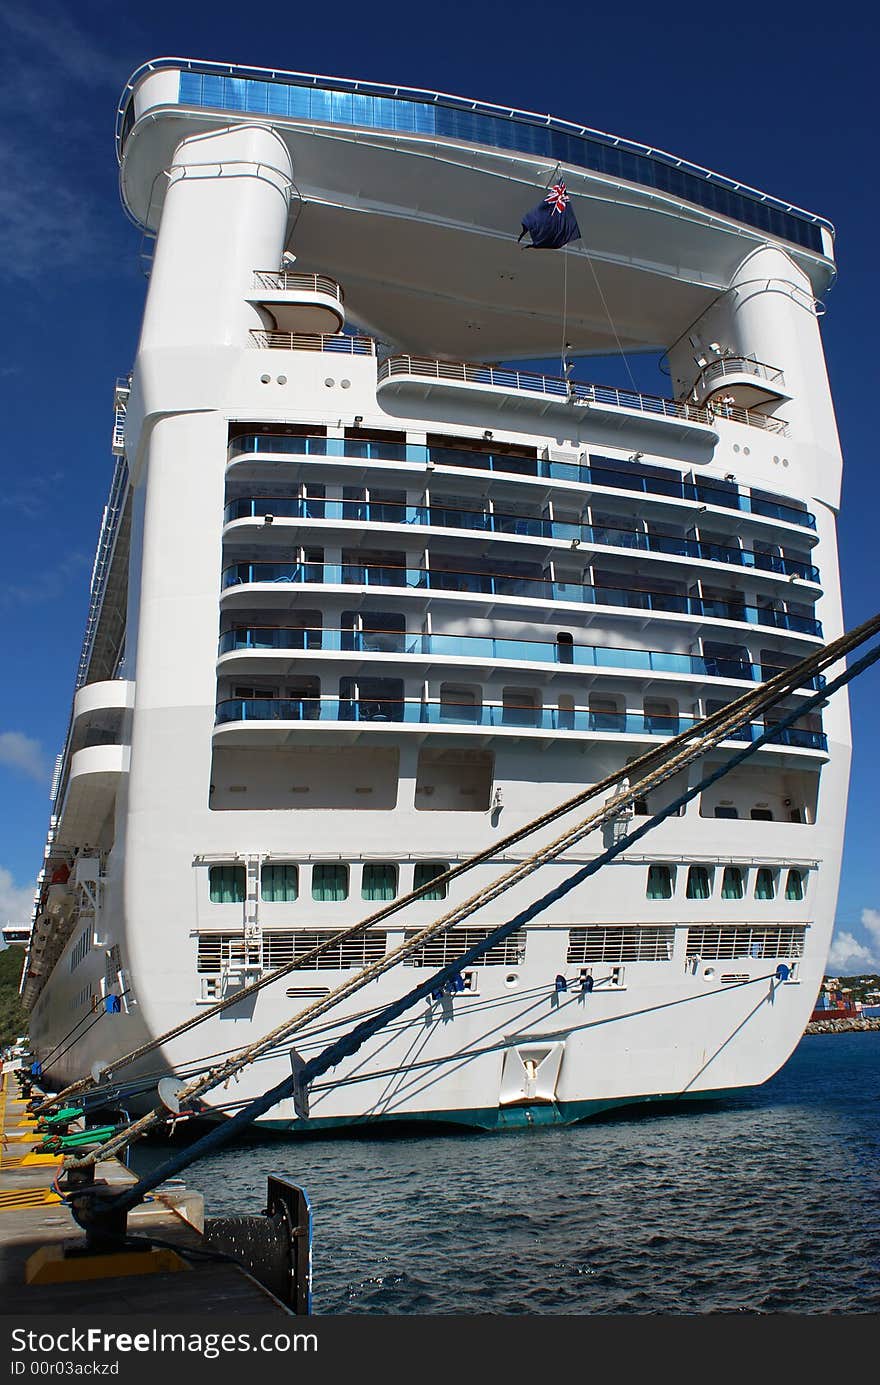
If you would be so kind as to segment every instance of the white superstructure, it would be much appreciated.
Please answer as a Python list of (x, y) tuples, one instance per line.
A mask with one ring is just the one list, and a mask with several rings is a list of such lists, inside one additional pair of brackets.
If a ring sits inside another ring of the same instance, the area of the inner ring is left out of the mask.
[[(822, 296), (833, 276), (833, 231), (823, 220), (670, 156), (543, 117), (400, 88), (167, 59), (139, 69), (124, 92), (118, 132), (123, 204), (143, 230), (150, 285), (132, 378), (117, 386), (116, 471), (99, 542), (89, 620), (67, 744), (59, 761), (51, 827), (24, 987), (34, 1046), (51, 1078), (62, 1083), (164, 1031), (598, 779), (842, 631), (835, 526), (842, 464), (818, 325)], [(469, 971), (465, 990), (403, 1018), (311, 1092), (311, 1121), (440, 1118), (491, 1126), (579, 1118), (611, 1104), (764, 1082), (789, 1055), (803, 1030), (823, 975), (838, 885), (850, 748), (847, 702), (839, 696), (719, 783)], [(125, 1077), (182, 1069), (263, 1033), (438, 913), (430, 897), (147, 1057)], [(341, 1007), (341, 1017), (383, 1005), (602, 850), (594, 839), (475, 918)], [(668, 398), (516, 369), (556, 353), (584, 362), (620, 349), (666, 351)], [(515, 244), (521, 217), (561, 172), (584, 235), (564, 251), (527, 252)], [(221, 1107), (266, 1089), (290, 1070), (280, 1053), (210, 1098)], [(516, 858), (503, 853), (450, 888), (450, 902), (470, 894)], [(296, 1043), (305, 1057), (325, 1044), (328, 1029)], [(593, 992), (556, 988), (590, 971)], [(298, 1124), (286, 1101), (268, 1121)], [(781, 961), (791, 970), (783, 985), (765, 981)], [(674, 783), (644, 813), (681, 791)]]

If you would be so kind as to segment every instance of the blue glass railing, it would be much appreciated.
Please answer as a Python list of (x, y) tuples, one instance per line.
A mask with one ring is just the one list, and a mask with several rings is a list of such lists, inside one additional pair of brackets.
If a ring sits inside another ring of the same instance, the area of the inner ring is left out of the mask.
[(565, 462), (498, 452), (356, 439), (259, 434), (238, 436), (229, 443), (229, 460), (253, 453), (270, 457), (279, 455), (413, 463), (420, 466), (453, 467), (543, 478), (670, 497), (756, 514), (815, 530), (815, 516), (807, 510), (783, 503), (755, 497), (733, 485), (714, 484), (709, 480), (690, 481), (670, 468), (668, 476), (654, 475), (639, 469), (603, 464), (603, 458), (591, 457), (589, 462)]
[(502, 513), (436, 506), (400, 505), (383, 501), (364, 501), (312, 498), (278, 498), (269, 496), (242, 498), (229, 502), (224, 510), (224, 523), (250, 518), (261, 519), (268, 513), (274, 517), (316, 520), (340, 520), (360, 523), (418, 525), (558, 540), (569, 543), (576, 538), (582, 543), (625, 548), (677, 557), (685, 557), (801, 577), (819, 583), (819, 568), (801, 560), (693, 539), (658, 535), (616, 526), (555, 521), (541, 517), (507, 515)]
[[(627, 712), (596, 712), (585, 709), (540, 708), (382, 698), (353, 699), (318, 697), (301, 699), (232, 699), (221, 701), (216, 707), (216, 723), (289, 721), (362, 722), (403, 724), (472, 726), (543, 731), (577, 731), (598, 734), (674, 736), (698, 723), (696, 718), (688, 716), (664, 716)], [(778, 733), (778, 743), (802, 748), (827, 749), (823, 732), (790, 729)], [(756, 722), (728, 737), (737, 742), (756, 740), (764, 731), (764, 726)]]
[[(552, 162), (591, 170), (675, 197), (824, 255), (821, 226), (829, 224), (810, 213), (666, 153), (561, 120), (443, 94), (344, 79), (273, 72), (242, 67), (184, 63), (174, 58), (139, 69), (126, 87), (133, 89), (141, 71), (180, 65), (178, 100), (184, 105), (292, 119), (437, 136), (522, 153)], [(117, 129), (119, 156), (135, 120), (133, 96), (120, 110)]]
[(639, 589), (556, 582), (541, 578), (490, 572), (415, 569), (388, 565), (331, 564), (307, 563), (238, 563), (224, 569), (221, 580), (222, 588), (255, 583), (318, 583), (449, 591), (496, 596), (522, 596), (540, 600), (604, 605), (653, 611), (679, 613), (784, 629), (802, 634), (822, 636), (821, 622), (811, 617), (714, 598), (689, 596)]
[[(729, 658), (549, 641), (408, 632), (356, 630), (322, 627), (275, 627), (245, 626), (225, 631), (219, 638), (219, 654), (245, 650), (312, 650), (430, 656), (435, 655), (480, 661), (493, 660), (534, 663), (552, 663), (564, 667), (580, 667), (626, 669), (761, 682), (780, 672), (782, 667)], [(819, 690), (826, 684), (823, 675), (818, 675), (802, 686)]]

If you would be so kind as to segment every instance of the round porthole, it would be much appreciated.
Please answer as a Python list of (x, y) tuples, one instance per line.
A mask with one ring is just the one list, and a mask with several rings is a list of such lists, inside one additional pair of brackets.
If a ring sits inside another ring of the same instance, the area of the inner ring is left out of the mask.
[(335, 380), (331, 377), (327, 377), (324, 382), (325, 386), (329, 388), (333, 387)]
[(277, 378), (277, 383), (280, 385), (286, 385), (288, 377), (285, 375), (279, 375)]
[(705, 967), (703, 974), (704, 980), (709, 981), (713, 981), (716, 975), (715, 968), (711, 967)]
[(510, 973), (505, 976), (505, 985), (512, 988), (518, 984), (518, 973)]
[(351, 382), (347, 379), (342, 379), (340, 383), (343, 389), (349, 389)]
[(260, 376), (261, 383), (266, 384), (270, 383), (271, 378), (269, 374), (264, 374)]

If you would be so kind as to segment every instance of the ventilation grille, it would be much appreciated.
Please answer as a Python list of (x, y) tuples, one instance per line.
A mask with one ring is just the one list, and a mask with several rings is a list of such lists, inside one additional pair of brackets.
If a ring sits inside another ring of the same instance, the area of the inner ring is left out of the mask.
[(722, 984), (726, 985), (741, 984), (747, 983), (750, 979), (748, 974), (737, 973), (735, 974), (722, 974), (720, 979)]
[[(198, 973), (218, 973), (229, 968), (273, 970), (300, 960), (317, 947), (331, 941), (336, 934), (331, 930), (263, 933), (261, 946), (259, 941), (245, 941), (241, 934), (204, 934), (199, 936)], [(385, 956), (386, 948), (386, 932), (370, 931), (360, 936), (341, 941), (306, 964), (306, 970), (358, 969)]]
[(613, 963), (669, 961), (672, 957), (674, 941), (674, 928), (670, 926), (611, 926), (574, 928), (570, 930), (567, 960), (570, 964), (605, 962)]
[(688, 929), (687, 956), (710, 960), (725, 960), (750, 957), (762, 959), (799, 958), (803, 956), (806, 929), (802, 926), (728, 926), (693, 928)]
[[(404, 965), (436, 969), (454, 962), (472, 947), (485, 940), (494, 929), (453, 928), (430, 939), (405, 960)], [(519, 965), (525, 958), (526, 939), (524, 934), (514, 934), (491, 947), (468, 966), (500, 965)], [(405, 933), (405, 941), (409, 942), (418, 934), (415, 930)]]

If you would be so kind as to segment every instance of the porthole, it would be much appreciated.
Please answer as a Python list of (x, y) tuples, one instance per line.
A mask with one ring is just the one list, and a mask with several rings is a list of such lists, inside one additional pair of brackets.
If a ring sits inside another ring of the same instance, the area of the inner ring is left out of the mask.
[(331, 377), (326, 377), (324, 383), (327, 388), (331, 388), (335, 384), (335, 380)]
[(261, 374), (260, 379), (261, 383), (266, 384), (270, 383), (271, 377), (267, 374)]
[(749, 457), (751, 450), (748, 446), (744, 446), (742, 450), (744, 455)]
[(734, 444), (733, 446), (733, 450), (736, 454), (740, 452), (740, 445), (738, 444)]
[(518, 983), (518, 973), (510, 973), (505, 976), (505, 985), (511, 988), (515, 987)]
[(277, 383), (280, 385), (286, 385), (288, 377), (285, 375), (279, 375), (277, 378)]
[(351, 382), (349, 379), (342, 379), (340, 383), (342, 388), (347, 390), (350, 386)]

